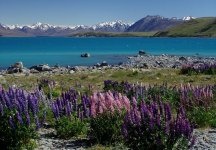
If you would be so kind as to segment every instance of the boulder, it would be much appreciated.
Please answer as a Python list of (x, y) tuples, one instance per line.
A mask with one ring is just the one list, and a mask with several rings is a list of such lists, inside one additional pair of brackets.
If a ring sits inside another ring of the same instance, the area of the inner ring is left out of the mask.
[(84, 58), (90, 57), (90, 54), (89, 53), (88, 53), (81, 54), (81, 57), (86, 57)]
[(139, 68), (146, 69), (150, 68), (149, 67), (147, 63), (144, 63), (140, 65)]
[(31, 73), (39, 73), (39, 71), (35, 69), (31, 69), (30, 72)]
[(81, 70), (80, 69), (78, 66), (77, 66), (73, 67), (70, 69), (76, 72)]
[(9, 74), (16, 73), (21, 73), (25, 71), (27, 69), (25, 68), (24, 67), (22, 62), (16, 62), (16, 63), (12, 65), (7, 69), (7, 73)]
[(70, 70), (69, 73), (72, 74), (76, 72), (74, 70)]
[(100, 65), (100, 67), (108, 66), (108, 63), (105, 61), (103, 61)]
[(139, 53), (139, 55), (146, 55), (146, 52), (144, 50), (140, 50)]
[(182, 56), (182, 57), (179, 58), (179, 61), (187, 61), (187, 59), (186, 58)]
[(45, 71), (52, 71), (52, 69), (47, 65), (49, 64), (43, 64), (39, 65), (30, 67), (30, 69), (34, 69), (40, 72)]
[(16, 63), (11, 66), (11, 67), (16, 68), (23, 69), (23, 67), (24, 67), (22, 62), (16, 62)]
[(7, 69), (7, 73), (10, 74), (17, 73), (21, 73), (21, 69), (17, 68), (10, 67)]

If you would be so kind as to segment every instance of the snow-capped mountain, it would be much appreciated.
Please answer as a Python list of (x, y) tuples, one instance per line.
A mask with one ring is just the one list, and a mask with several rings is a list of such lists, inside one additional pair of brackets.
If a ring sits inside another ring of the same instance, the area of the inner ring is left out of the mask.
[(58, 25), (53, 25), (45, 23), (40, 23), (40, 22), (30, 25), (8, 25), (0, 24), (0, 35), (3, 36), (67, 36), (78, 33), (87, 32), (142, 32), (157, 31), (161, 31), (177, 25), (186, 21), (188, 21), (196, 18), (191, 16), (184, 17), (180, 19), (176, 17), (171, 18), (167, 18), (162, 16), (156, 15), (158, 16), (149, 16), (149, 15), (133, 23), (128, 23), (121, 21), (104, 22), (96, 24), (91, 26), (81, 25), (72, 26)]
[(185, 16), (187, 17), (183, 17), (182, 20), (187, 21), (194, 19), (196, 18), (191, 16)]
[(126, 23), (120, 20), (121, 21), (106, 22), (100, 23), (92, 26), (91, 28), (95, 31), (110, 32), (123, 32), (133, 24), (129, 23)]
[(112, 22), (105, 22), (101, 23), (91, 26), (82, 25), (70, 26), (52, 25), (45, 23), (40, 23), (40, 22), (30, 25), (6, 25), (0, 24), (0, 33), (5, 33), (10, 32), (10, 34), (16, 34), (16, 32), (19, 32), (18, 37), (21, 33), (21, 35), (26, 34), (26, 36), (65, 36), (70, 35), (74, 33), (85, 32), (95, 32), (93, 31), (100, 32), (123, 32), (131, 25), (130, 23), (126, 23), (122, 21), (114, 21)]

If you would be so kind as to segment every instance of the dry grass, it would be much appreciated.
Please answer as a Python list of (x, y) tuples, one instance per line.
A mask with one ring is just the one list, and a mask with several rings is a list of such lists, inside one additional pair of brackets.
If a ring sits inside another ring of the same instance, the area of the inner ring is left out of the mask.
[(112, 70), (108, 70), (95, 72), (83, 72), (71, 74), (49, 75), (45, 75), (39, 74), (28, 76), (17, 76), (9, 75), (0, 77), (0, 84), (4, 86), (4, 87), (8, 87), (14, 85), (29, 90), (34, 89), (37, 85), (39, 80), (43, 78), (51, 79), (56, 81), (61, 89), (65, 90), (72, 86), (79, 84), (83, 87), (88, 87), (88, 85), (92, 85), (95, 90), (101, 90), (103, 86), (103, 82), (104, 80), (127, 81), (133, 83), (141, 82), (144, 84), (163, 84), (165, 81), (169, 85), (178, 85), (182, 84), (191, 83), (195, 85), (199, 85), (214, 84), (216, 83), (216, 75), (191, 75), (193, 76), (181, 75), (179, 74), (179, 70), (173, 69), (162, 69), (142, 70), (138, 70), (134, 69), (128, 70)]

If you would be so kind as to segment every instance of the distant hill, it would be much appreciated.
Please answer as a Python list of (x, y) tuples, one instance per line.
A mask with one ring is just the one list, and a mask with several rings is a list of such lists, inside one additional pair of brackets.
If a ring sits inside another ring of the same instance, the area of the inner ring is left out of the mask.
[(73, 34), (69, 37), (151, 37), (157, 32), (84, 32), (80, 33)]
[(185, 22), (182, 24), (177, 25), (168, 29), (169, 30), (159, 32), (154, 35), (154, 36), (163, 37), (216, 37), (216, 17), (205, 17), (201, 18), (193, 19), (192, 20)]
[(147, 16), (143, 18), (136, 22), (125, 31), (128, 32), (143, 32), (160, 31), (165, 30), (171, 27), (175, 26), (184, 22), (186, 18), (187, 19), (190, 19), (190, 17), (184, 17), (183, 19), (171, 18), (167, 18), (160, 16)]

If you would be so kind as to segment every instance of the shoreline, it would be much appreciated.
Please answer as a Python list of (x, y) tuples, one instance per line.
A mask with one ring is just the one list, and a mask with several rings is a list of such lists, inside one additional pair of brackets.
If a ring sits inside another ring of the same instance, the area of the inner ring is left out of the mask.
[(119, 64), (113, 65), (108, 64), (106, 61), (101, 62), (96, 64), (92, 66), (61, 66), (57, 65), (53, 66), (50, 66), (47, 64), (34, 65), (34, 66), (27, 68), (26, 68), (22, 62), (17, 62), (6, 69), (0, 70), (0, 75), (15, 74), (21, 74), (25, 75), (36, 74), (72, 74), (78, 72), (92, 72), (101, 71), (109, 69), (117, 70), (136, 69), (179, 69), (184, 65), (193, 65), (198, 66), (201, 64), (216, 64), (216, 57), (198, 56), (200, 55), (192, 56), (170, 55), (165, 54), (159, 55), (148, 55), (147, 54), (143, 55), (130, 56), (126, 57), (128, 58), (127, 62), (123, 62)]

